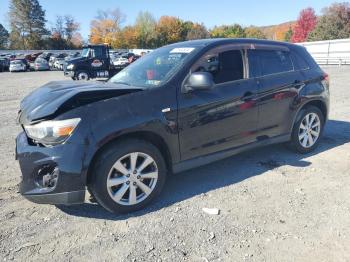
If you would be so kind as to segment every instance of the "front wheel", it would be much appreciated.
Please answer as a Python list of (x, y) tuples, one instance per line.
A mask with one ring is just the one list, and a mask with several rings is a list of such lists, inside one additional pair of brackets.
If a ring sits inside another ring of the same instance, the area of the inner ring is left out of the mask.
[(318, 145), (323, 131), (324, 123), (324, 117), (321, 111), (316, 107), (312, 106), (308, 106), (300, 111), (298, 118), (293, 127), (292, 135), (290, 145), (294, 150), (298, 152), (303, 154), (308, 153), (314, 150)]
[(153, 145), (144, 141), (135, 139), (131, 139), (115, 144), (100, 154), (93, 170), (91, 182), (89, 184), (89, 188), (99, 204), (108, 210), (114, 213), (126, 213), (135, 211), (143, 208), (159, 195), (165, 183), (167, 172), (166, 165), (162, 155), (157, 148)]
[(76, 79), (79, 80), (89, 80), (89, 75), (88, 73), (84, 71), (81, 71), (77, 73)]

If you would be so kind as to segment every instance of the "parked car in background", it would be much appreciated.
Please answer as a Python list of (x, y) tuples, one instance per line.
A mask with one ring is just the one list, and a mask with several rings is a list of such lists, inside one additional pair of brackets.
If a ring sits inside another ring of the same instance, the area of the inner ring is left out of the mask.
[(0, 72), (6, 71), (5, 70), (5, 66), (4, 65), (5, 63), (3, 59), (0, 59)]
[(42, 58), (46, 60), (47, 61), (49, 61), (50, 57), (54, 54), (50, 52), (45, 52), (43, 53), (42, 54), (38, 56), (38, 58)]
[(53, 67), (58, 70), (61, 70), (61, 72), (64, 68), (64, 64), (65, 66), (66, 62), (65, 58), (56, 58), (54, 64), (54, 66)]
[(14, 60), (10, 62), (10, 64), (9, 71), (12, 72), (19, 72), (23, 71), (21, 72), (27, 71), (27, 65), (21, 60)]
[(36, 58), (42, 54), (42, 52), (37, 52), (39, 53), (35, 53), (29, 54), (24, 57), (28, 62), (29, 63), (33, 63), (36, 59)]
[(65, 57), (65, 61), (68, 61), (75, 58), (80, 57), (81, 53), (80, 55), (80, 52), (76, 52), (72, 53)]
[(8, 58), (4, 57), (0, 57), (0, 72), (8, 71), (9, 69), (10, 62)]
[(30, 65), (26, 59), (24, 58), (18, 58), (15, 60), (19, 60), (23, 62), (26, 66), (26, 71), (30, 69)]
[(16, 155), (22, 170), (21, 194), (33, 202), (58, 204), (84, 203), (86, 187), (101, 206), (112, 212), (122, 213), (135, 211), (144, 207), (160, 194), (168, 175), (190, 169), (258, 147), (286, 141), (296, 153), (310, 153), (318, 146), (329, 111), (329, 77), (316, 63), (304, 47), (292, 44), (265, 40), (241, 39), (207, 39), (177, 43), (157, 49), (119, 72), (106, 83), (96, 82), (87, 83), (51, 82), (28, 95), (21, 103), (18, 119), (24, 130), (17, 137)]
[(62, 53), (58, 54), (54, 54), (50, 57), (49, 61), (49, 65), (51, 69), (59, 69), (61, 62), (59, 63), (57, 62), (56, 64), (56, 61), (61, 60), (61, 61), (65, 59), (65, 58), (69, 55), (65, 53)]
[(116, 57), (113, 61), (113, 65), (117, 68), (122, 68), (126, 67), (129, 63), (129, 60), (127, 58), (123, 57)]
[(49, 64), (48, 63), (45, 59), (41, 58), (37, 58), (34, 63), (34, 67), (35, 71), (43, 71), (50, 70)]
[(8, 58), (11, 62), (12, 61), (16, 59), (16, 55), (14, 54), (12, 54), (8, 56)]

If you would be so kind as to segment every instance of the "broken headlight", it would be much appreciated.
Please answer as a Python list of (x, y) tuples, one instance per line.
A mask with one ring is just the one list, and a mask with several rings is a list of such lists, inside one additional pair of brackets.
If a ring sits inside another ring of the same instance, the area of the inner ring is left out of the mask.
[(28, 137), (39, 143), (46, 145), (55, 145), (63, 143), (73, 132), (76, 127), (81, 119), (79, 118), (73, 118), (75, 119), (59, 120), (54, 120), (44, 121), (37, 124), (31, 125), (25, 125), (24, 128), (26, 133)]

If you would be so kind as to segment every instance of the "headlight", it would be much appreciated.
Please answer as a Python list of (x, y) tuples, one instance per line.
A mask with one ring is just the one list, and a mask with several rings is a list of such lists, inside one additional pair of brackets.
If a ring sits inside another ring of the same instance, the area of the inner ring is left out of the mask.
[(69, 64), (67, 67), (68, 70), (73, 70), (74, 68), (74, 64)]
[(25, 125), (24, 128), (28, 136), (34, 140), (45, 145), (54, 145), (62, 143), (71, 135), (81, 119), (79, 118), (72, 119), (62, 120), (53, 121), (55, 120), (49, 121), (44, 121), (37, 124), (31, 125)]

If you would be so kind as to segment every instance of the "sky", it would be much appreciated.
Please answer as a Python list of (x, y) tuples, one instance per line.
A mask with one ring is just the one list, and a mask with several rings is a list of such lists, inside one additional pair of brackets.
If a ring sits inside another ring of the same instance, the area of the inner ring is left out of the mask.
[[(46, 11), (46, 17), (48, 21), (48, 29), (52, 26), (56, 16), (68, 14), (73, 16), (81, 25), (81, 33), (86, 40), (88, 38), (90, 25), (91, 20), (95, 18), (98, 10), (104, 10), (113, 9), (119, 7), (126, 16), (125, 25), (133, 24), (137, 15), (141, 11), (150, 11), (157, 19), (163, 15), (169, 15), (178, 17), (184, 20), (190, 20), (194, 22), (204, 23), (209, 29), (216, 25), (237, 23), (244, 26), (255, 25), (260, 26), (277, 24), (297, 19), (300, 10), (307, 7), (313, 7), (318, 15), (321, 13), (322, 8), (327, 6), (334, 2), (334, 0), (296, 0), (292, 1), (252, 0), (241, 1), (229, 0), (202, 0), (198, 1), (194, 0), (38, 0)], [(8, 29), (8, 20), (7, 13), (10, 0), (0, 0), (0, 22)]]

